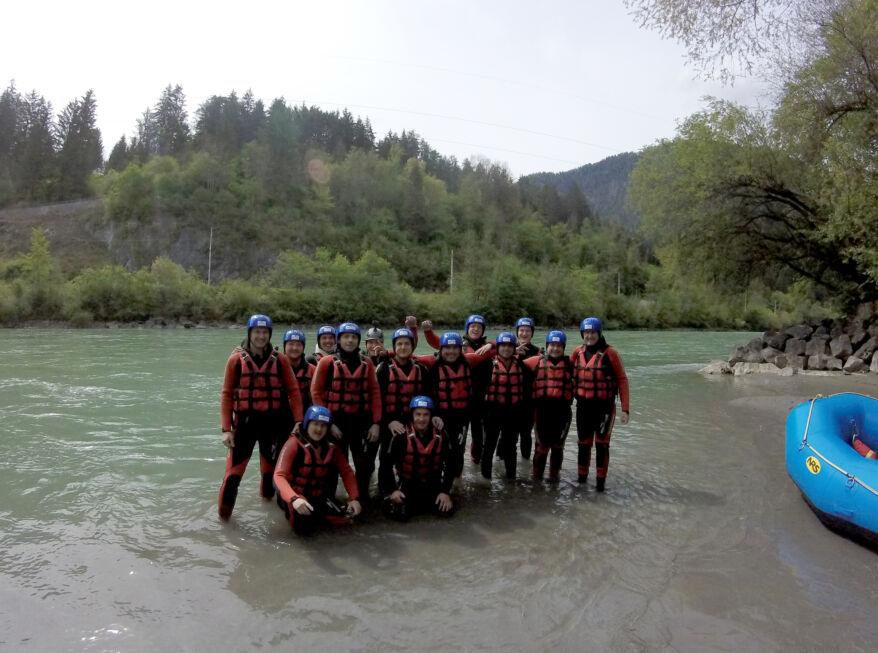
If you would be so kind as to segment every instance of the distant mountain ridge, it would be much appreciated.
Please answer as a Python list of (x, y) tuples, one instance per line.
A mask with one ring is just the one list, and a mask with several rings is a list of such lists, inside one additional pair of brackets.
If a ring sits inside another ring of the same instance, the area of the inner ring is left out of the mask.
[(552, 185), (562, 194), (567, 193), (574, 184), (578, 184), (592, 209), (603, 219), (621, 224), (630, 229), (636, 228), (640, 222), (640, 216), (627, 207), (627, 197), (629, 177), (640, 155), (634, 152), (625, 152), (572, 170), (556, 173), (535, 173), (522, 179), (539, 185)]

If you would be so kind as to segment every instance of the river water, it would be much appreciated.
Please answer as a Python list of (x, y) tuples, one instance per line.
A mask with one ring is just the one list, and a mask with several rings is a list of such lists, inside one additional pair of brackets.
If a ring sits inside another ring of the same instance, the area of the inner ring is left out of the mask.
[(807, 508), (785, 472), (783, 458), (784, 418), (790, 406), (815, 394), (854, 389), (878, 395), (871, 377), (703, 378), (695, 370), (751, 336), (743, 333), (621, 332), (607, 334), (623, 355), (632, 382), (632, 422), (615, 428), (606, 494), (575, 484), (575, 437), (571, 434), (559, 486), (532, 486), (522, 462), (518, 482), (479, 483), (477, 469), (467, 464), (459, 511), (450, 521), (422, 517), (402, 526), (375, 516), (357, 527), (302, 540), (291, 534), (276, 505), (260, 500), (252, 461), (230, 524), (218, 522), (215, 502), (225, 462), (218, 429), (218, 397), (224, 363), (241, 332), (228, 330), (56, 330), (0, 330), (0, 649), (21, 651), (316, 650), (729, 651), (878, 651), (878, 556), (826, 530)]

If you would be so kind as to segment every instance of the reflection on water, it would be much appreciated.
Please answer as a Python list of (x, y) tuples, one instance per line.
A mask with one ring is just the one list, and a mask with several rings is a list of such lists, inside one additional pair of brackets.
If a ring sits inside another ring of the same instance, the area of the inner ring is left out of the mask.
[(362, 525), (301, 540), (290, 533), (275, 506), (258, 498), (256, 476), (248, 471), (231, 524), (218, 523), (214, 503), (224, 463), (218, 428), (218, 394), (225, 358), (240, 336), (236, 331), (95, 331), (0, 331), (0, 414), (5, 431), (0, 442), (0, 603), (0, 648), (40, 650), (268, 649), (389, 650), (507, 649), (512, 650), (809, 650), (843, 642), (851, 650), (875, 651), (878, 629), (872, 610), (878, 578), (876, 555), (826, 531), (806, 508), (783, 470), (783, 421), (789, 406), (808, 396), (852, 387), (875, 393), (867, 378), (700, 378), (698, 364), (721, 356), (750, 334), (670, 333), (609, 333), (622, 353), (632, 380), (632, 423), (615, 431), (607, 493), (575, 484), (575, 433), (569, 438), (560, 485), (531, 484), (523, 461), (517, 482), (481, 481), (475, 468), (467, 465), (458, 514), (449, 521), (419, 518), (403, 526), (372, 515)]

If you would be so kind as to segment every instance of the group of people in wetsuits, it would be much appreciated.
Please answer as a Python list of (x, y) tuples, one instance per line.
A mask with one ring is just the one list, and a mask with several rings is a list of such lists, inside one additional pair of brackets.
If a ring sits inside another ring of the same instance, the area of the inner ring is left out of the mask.
[[(516, 479), (519, 454), (532, 460), (531, 478), (543, 481), (548, 463), (548, 482), (559, 482), (565, 440), (572, 420), (572, 402), (575, 397), (578, 442), (577, 481), (586, 484), (595, 448), (597, 492), (605, 489), (617, 395), (621, 404), (621, 422), (629, 422), (629, 385), (621, 357), (604, 339), (600, 318), (588, 317), (580, 323), (581, 344), (568, 354), (566, 333), (550, 330), (543, 350), (534, 345), (535, 322), (527, 316), (518, 320), (514, 331), (503, 331), (493, 340), (486, 339), (486, 322), (480, 314), (467, 317), (463, 335), (453, 331), (437, 336), (428, 320), (421, 324), (424, 339), (437, 352), (426, 355), (414, 354), (419, 338), (417, 318), (410, 316), (393, 332), (389, 350), (378, 327), (368, 329), (362, 351), (360, 326), (350, 322), (318, 328), (314, 353), (306, 355), (306, 334), (294, 328), (285, 332), (281, 350), (272, 346), (273, 325), (269, 316), (258, 314), (248, 320), (246, 338), (228, 359), (221, 395), (222, 442), (228, 447), (225, 474), (219, 495), (219, 517), (230, 519), (243, 474), (255, 447), (259, 447), (262, 498), (274, 497), (296, 533), (306, 534), (323, 524), (343, 524), (378, 502), (387, 516), (403, 521), (417, 513), (451, 514), (455, 508), (451, 489), (463, 473), (467, 432), (470, 436), (469, 456), (484, 478), (492, 479), (495, 456), (503, 462), (506, 479)], [(349, 497), (346, 505), (335, 499), (339, 476)], [(369, 492), (378, 459), (378, 495), (374, 501)]]

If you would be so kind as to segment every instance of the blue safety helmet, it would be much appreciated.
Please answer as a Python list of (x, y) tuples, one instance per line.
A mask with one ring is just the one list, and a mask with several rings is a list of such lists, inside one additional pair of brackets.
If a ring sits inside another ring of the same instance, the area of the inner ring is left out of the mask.
[(318, 342), (322, 335), (332, 335), (335, 339), (337, 336), (337, 332), (335, 327), (331, 325), (322, 325), (317, 330), (316, 335)]
[(300, 330), (295, 329), (291, 329), (284, 332), (283, 343), (284, 344), (291, 341), (296, 341), (300, 342), (304, 345), (306, 342), (306, 338), (304, 333)]
[(396, 341), (400, 338), (409, 338), (414, 345), (414, 335), (412, 331), (406, 327), (402, 327), (394, 331), (392, 338), (392, 344), (395, 346)]
[(337, 336), (341, 337), (340, 336), (344, 334), (354, 334), (361, 338), (361, 331), (359, 327), (356, 323), (350, 322), (345, 322), (340, 325), (337, 330)]
[(472, 315), (468, 316), (465, 322), (465, 331), (468, 331), (469, 326), (474, 323), (482, 325), (484, 330), (486, 326), (486, 322), (484, 317), (477, 314)]
[(251, 329), (258, 327), (268, 328), (270, 335), (273, 329), (272, 319), (268, 316), (263, 314), (252, 314), (248, 320), (247, 326), (248, 334)]
[(434, 402), (430, 397), (421, 395), (413, 397), (411, 401), (409, 406), (412, 411), (418, 408), (427, 409), (433, 412), (434, 408)]
[(557, 330), (551, 330), (547, 335), (546, 340), (546, 344), (554, 343), (558, 343), (565, 347), (567, 340), (566, 335), (563, 331)]
[(326, 423), (328, 425), (332, 423), (332, 413), (328, 408), (316, 405), (311, 405), (306, 412), (302, 424), (302, 428), (305, 434), (307, 434), (307, 429), (310, 422), (315, 421)]
[(440, 341), (440, 347), (453, 346), (463, 348), (463, 339), (458, 333), (454, 332), (446, 332), (441, 336)]
[(583, 319), (580, 325), (580, 334), (587, 330), (591, 330), (599, 333), (602, 332), (602, 323), (600, 319), (596, 317), (588, 317)]
[(535, 329), (535, 323), (533, 319), (528, 317), (523, 317), (518, 319), (515, 325), (516, 330), (521, 327), (529, 327), (533, 332)]
[(517, 347), (517, 339), (516, 335), (510, 332), (502, 332), (496, 337), (496, 342), (497, 346), (504, 344), (510, 344)]

